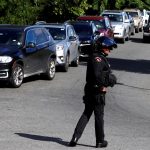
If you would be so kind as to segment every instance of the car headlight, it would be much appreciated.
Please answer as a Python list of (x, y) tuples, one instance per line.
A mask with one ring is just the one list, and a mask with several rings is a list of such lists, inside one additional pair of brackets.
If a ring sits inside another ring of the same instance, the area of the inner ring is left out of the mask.
[(64, 45), (56, 45), (56, 52), (57, 56), (64, 56)]
[(92, 42), (89, 40), (85, 41), (82, 42), (85, 44), (90, 44)]
[(0, 56), (0, 63), (10, 63), (11, 62), (13, 58), (9, 56)]

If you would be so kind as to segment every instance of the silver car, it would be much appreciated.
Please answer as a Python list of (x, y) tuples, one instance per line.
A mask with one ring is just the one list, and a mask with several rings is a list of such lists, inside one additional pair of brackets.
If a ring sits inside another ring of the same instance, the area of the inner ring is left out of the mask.
[(80, 53), (79, 44), (79, 40), (78, 36), (75, 31), (72, 25), (65, 23), (47, 23), (45, 24), (39, 25), (45, 27), (49, 31), (53, 38), (56, 44), (57, 63), (57, 64), (55, 65), (61, 67), (64, 72), (67, 72), (69, 67), (69, 65), (76, 66), (76, 68), (79, 64), (79, 57)]
[(130, 22), (126, 13), (127, 12), (125, 12), (121, 10), (105, 10), (102, 14), (102, 16), (106, 16), (110, 19), (112, 26), (114, 30), (114, 38), (116, 39), (120, 39), (122, 42), (123, 43), (130, 38)]

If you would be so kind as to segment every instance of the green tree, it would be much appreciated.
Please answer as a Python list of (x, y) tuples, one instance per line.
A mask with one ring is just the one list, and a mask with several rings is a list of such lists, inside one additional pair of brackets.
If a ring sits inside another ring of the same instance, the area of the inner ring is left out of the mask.
[(36, 22), (37, 20), (41, 20), (49, 22), (63, 22), (69, 19), (69, 20), (73, 20), (74, 19), (78, 16), (85, 14), (86, 15), (98, 15), (105, 9), (122, 9), (126, 7), (131, 8), (135, 7), (133, 8), (145, 9), (150, 10), (150, 1), (148, 0), (53, 0), (55, 1), (49, 0), (0, 0), (0, 23), (3, 24), (32, 24)]
[(41, 10), (40, 13), (38, 17), (38, 20), (43, 20), (49, 22), (63, 22), (64, 20), (73, 19), (77, 17), (75, 16), (83, 15), (85, 12), (90, 6), (87, 2), (87, 0), (63, 0), (63, 3), (62, 0), (57, 0), (53, 1), (49, 0), (41, 0), (40, 2), (41, 8), (40, 6)]
[(35, 7), (35, 4), (30, 2), (30, 0), (10, 0), (4, 1), (6, 0), (1, 0), (0, 3), (0, 15), (1, 13), (0, 19), (0, 23), (3, 24), (31, 24), (33, 23), (35, 19), (37, 14), (38, 14), (38, 9), (39, 8)]

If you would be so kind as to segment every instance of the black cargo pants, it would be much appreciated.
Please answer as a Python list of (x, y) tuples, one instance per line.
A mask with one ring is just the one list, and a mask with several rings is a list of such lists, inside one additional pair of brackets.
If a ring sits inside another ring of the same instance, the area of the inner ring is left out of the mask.
[(104, 139), (104, 112), (105, 98), (105, 94), (99, 94), (101, 93), (90, 96), (88, 94), (87, 96), (85, 95), (83, 99), (85, 104), (85, 108), (83, 113), (80, 118), (76, 126), (73, 136), (78, 138), (78, 140), (81, 136), (91, 116), (94, 111), (95, 121), (95, 129), (96, 143), (102, 142)]

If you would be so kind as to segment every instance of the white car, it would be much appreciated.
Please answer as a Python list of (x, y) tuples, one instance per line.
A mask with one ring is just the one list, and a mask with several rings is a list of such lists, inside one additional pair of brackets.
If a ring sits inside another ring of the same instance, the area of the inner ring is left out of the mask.
[(135, 31), (136, 33), (141, 32), (142, 32), (143, 28), (143, 21), (141, 13), (142, 12), (138, 9), (133, 9), (127, 8), (122, 11), (124, 11), (133, 17), (134, 21)]
[(106, 16), (110, 19), (112, 26), (114, 30), (114, 38), (116, 39), (120, 39), (122, 42), (123, 43), (130, 38), (130, 33), (131, 35), (130, 28), (130, 22), (126, 13), (127, 12), (125, 12), (121, 10), (106, 10), (100, 15), (105, 16)]
[(142, 12), (143, 23), (143, 27), (147, 25), (149, 17), (149, 16), (146, 10), (144, 8)]

